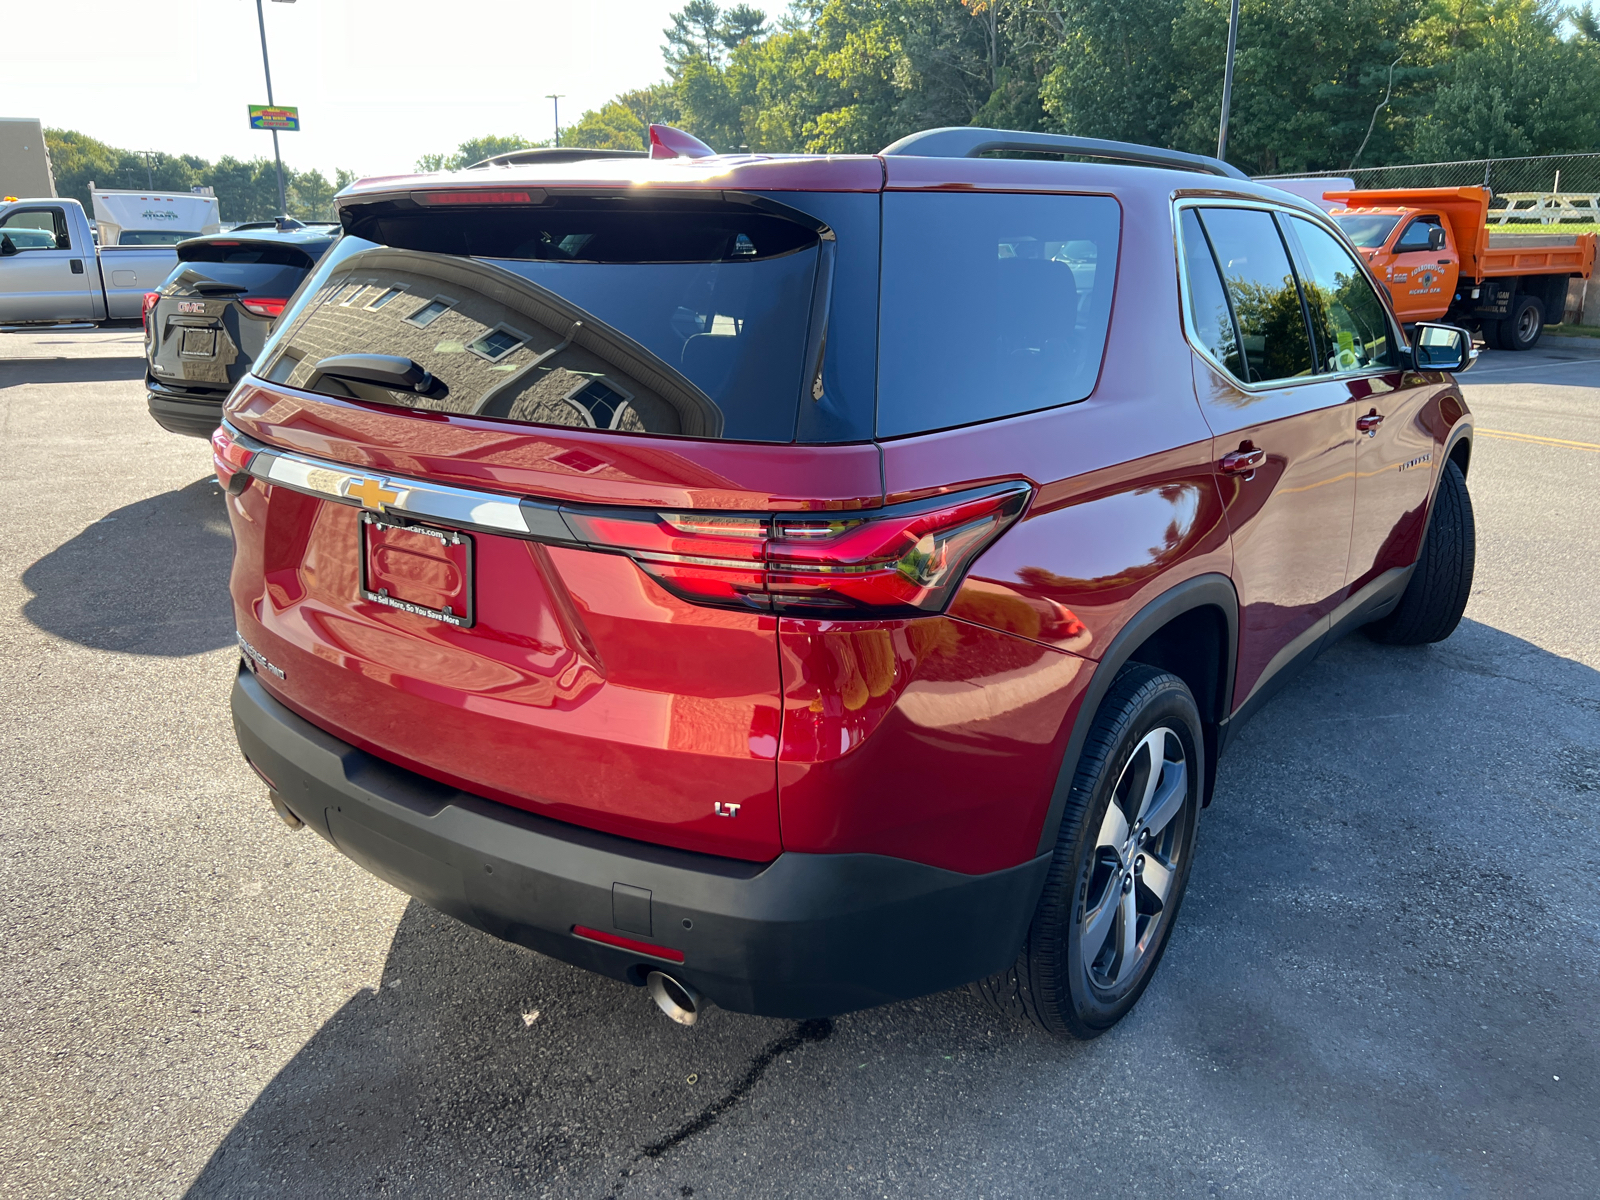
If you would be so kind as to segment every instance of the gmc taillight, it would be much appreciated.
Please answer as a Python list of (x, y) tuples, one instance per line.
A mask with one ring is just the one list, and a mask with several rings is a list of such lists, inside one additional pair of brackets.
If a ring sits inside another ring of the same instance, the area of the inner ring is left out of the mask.
[(248, 298), (240, 301), (244, 308), (250, 312), (257, 315), (272, 318), (280, 316), (288, 301), (286, 298)]
[(591, 546), (622, 550), (667, 589), (692, 603), (837, 618), (911, 616), (943, 611), (971, 563), (1024, 510), (1032, 489), (1020, 480), (864, 513), (817, 515), (682, 514), (564, 508), (561, 513), (578, 538)]
[(161, 297), (161, 293), (154, 291), (144, 292), (141, 318), (144, 326), (148, 332), (151, 312)]

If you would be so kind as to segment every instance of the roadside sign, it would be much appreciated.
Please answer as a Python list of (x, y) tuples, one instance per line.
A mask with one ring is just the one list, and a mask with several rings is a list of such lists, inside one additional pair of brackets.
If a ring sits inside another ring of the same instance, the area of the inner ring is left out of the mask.
[(298, 108), (293, 106), (267, 106), (249, 105), (250, 128), (263, 130), (299, 131)]

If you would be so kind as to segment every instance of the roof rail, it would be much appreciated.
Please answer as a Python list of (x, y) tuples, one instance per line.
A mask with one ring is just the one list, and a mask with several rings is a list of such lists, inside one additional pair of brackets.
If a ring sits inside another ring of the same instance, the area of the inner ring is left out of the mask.
[(1071, 154), (1115, 161), (1188, 170), (1245, 180), (1249, 178), (1244, 172), (1220, 159), (1202, 155), (1117, 141), (1069, 135), (972, 127), (942, 127), (908, 135), (880, 151), (881, 155), (957, 158), (977, 157), (987, 152), (1002, 151)]
[(505, 152), (469, 165), (466, 169), (472, 169), (539, 164), (546, 165), (606, 158), (641, 158), (646, 156), (646, 151), (566, 147), (539, 147)]

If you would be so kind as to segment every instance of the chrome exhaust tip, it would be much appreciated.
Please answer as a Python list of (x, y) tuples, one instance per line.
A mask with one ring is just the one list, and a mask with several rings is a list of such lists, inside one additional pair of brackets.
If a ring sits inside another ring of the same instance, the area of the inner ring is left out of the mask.
[(303, 822), (297, 815), (292, 812), (276, 790), (269, 789), (268, 794), (269, 800), (277, 814), (291, 830), (298, 830), (303, 826)]
[(698, 992), (692, 987), (660, 971), (652, 971), (647, 976), (646, 985), (650, 996), (661, 1010), (674, 1021), (685, 1026), (693, 1025), (704, 1002)]

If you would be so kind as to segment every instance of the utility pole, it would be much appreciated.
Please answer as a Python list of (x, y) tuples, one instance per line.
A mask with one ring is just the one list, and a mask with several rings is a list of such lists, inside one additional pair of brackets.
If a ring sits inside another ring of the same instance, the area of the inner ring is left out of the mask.
[(1240, 14), (1240, 0), (1232, 0), (1229, 25), (1217, 153), (1217, 159), (1225, 160), (1231, 102), (1231, 95), (1234, 72), (1237, 36)]
[[(265, 75), (268, 105), (274, 105), (263, 13), (261, 0), (256, 0)], [(279, 146), (279, 135), (277, 129), (273, 129), (272, 133), (281, 213), (287, 217), (286, 190)], [(293, 2), (293, 0), (279, 0), (279, 2)]]
[(560, 147), (559, 98), (564, 98), (564, 94), (547, 94), (546, 98), (549, 98), (553, 100), (555, 132), (554, 139), (554, 146)]

